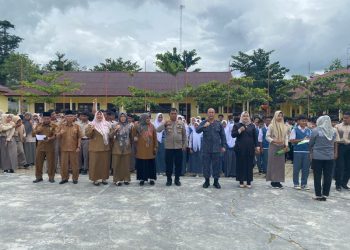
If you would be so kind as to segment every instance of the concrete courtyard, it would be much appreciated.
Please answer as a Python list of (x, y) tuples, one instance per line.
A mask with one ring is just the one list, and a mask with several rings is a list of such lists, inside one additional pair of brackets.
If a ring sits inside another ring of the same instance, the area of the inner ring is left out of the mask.
[(271, 189), (261, 176), (256, 176), (252, 190), (238, 188), (237, 184), (233, 179), (221, 178), (222, 190), (217, 190), (212, 187), (205, 189), (201, 188), (202, 178), (183, 177), (181, 187), (165, 187), (165, 177), (160, 176), (154, 187), (147, 185), (140, 187), (133, 174), (133, 181), (130, 186), (117, 187), (111, 184), (97, 187), (92, 185), (86, 176), (81, 176), (78, 184), (74, 185), (71, 181), (64, 185), (58, 185), (59, 175), (54, 184), (48, 183), (46, 175), (43, 183), (32, 184), (33, 176), (32, 171), (28, 170), (10, 174), (0, 174), (0, 249), (175, 249), (350, 249), (350, 192), (336, 192), (333, 185), (328, 202), (319, 202), (312, 200), (313, 193), (312, 182), (310, 191), (299, 191), (292, 189), (292, 180), (288, 179), (283, 190)]

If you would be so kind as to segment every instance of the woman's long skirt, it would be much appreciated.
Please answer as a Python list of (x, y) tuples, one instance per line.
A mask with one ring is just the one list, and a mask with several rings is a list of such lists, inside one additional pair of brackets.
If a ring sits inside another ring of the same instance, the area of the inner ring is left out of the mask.
[(25, 157), (28, 164), (33, 165), (34, 165), (35, 162), (36, 142), (25, 142), (23, 146), (24, 146)]
[(148, 179), (155, 180), (157, 179), (156, 170), (156, 166), (155, 159), (140, 159), (136, 158), (136, 164), (137, 176), (137, 180), (149, 181), (148, 180)]
[(89, 153), (89, 178), (91, 181), (106, 180), (109, 178), (110, 158), (110, 151), (101, 151), (97, 152), (91, 151)]
[(113, 182), (119, 182), (121, 181), (130, 182), (131, 178), (130, 177), (130, 164), (131, 154), (113, 154), (112, 157), (113, 177)]
[(224, 154), (224, 165), (223, 170), (226, 178), (227, 177), (236, 177), (236, 154), (233, 148), (227, 148), (227, 149)]
[(201, 151), (196, 151), (198, 152), (193, 152), (189, 157), (189, 172), (192, 173), (199, 174), (203, 174), (202, 163), (202, 156)]
[(241, 150), (237, 150), (235, 151), (236, 155), (236, 180), (242, 182), (249, 182), (253, 181), (253, 177), (254, 159), (254, 149), (250, 152), (249, 152)]
[(281, 150), (285, 146), (280, 146), (272, 144), (270, 144), (268, 154), (268, 163), (267, 170), (266, 181), (277, 182), (284, 182), (285, 180), (285, 157), (284, 155), (280, 156), (275, 155), (277, 151)]
[(18, 165), (17, 156), (17, 144), (14, 138), (12, 138), (12, 140), (6, 143), (6, 139), (5, 137), (1, 137), (1, 143), (0, 147), (1, 155), (1, 165), (4, 171), (5, 170), (16, 170)]
[(23, 144), (22, 142), (18, 141), (16, 142), (17, 146), (17, 154), (18, 166), (23, 166), (27, 164), (27, 163), (24, 151)]
[(156, 158), (156, 162), (157, 174), (161, 174), (166, 172), (165, 157), (165, 152), (164, 143), (159, 143), (158, 141), (158, 148)]

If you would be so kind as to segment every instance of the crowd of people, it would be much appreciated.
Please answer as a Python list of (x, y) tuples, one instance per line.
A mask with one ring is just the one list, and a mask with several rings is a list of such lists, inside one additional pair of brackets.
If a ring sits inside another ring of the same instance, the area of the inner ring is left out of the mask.
[(210, 178), (213, 177), (213, 186), (218, 189), (222, 188), (219, 182), (220, 177), (235, 177), (241, 188), (251, 188), (253, 180), (253, 169), (256, 165), (260, 174), (265, 174), (272, 187), (282, 189), (285, 181), (285, 166), (287, 157), (293, 162), (293, 187), (298, 190), (308, 190), (309, 169), (313, 169), (315, 195), (314, 200), (325, 201), (329, 195), (333, 177), (337, 191), (349, 190), (348, 183), (350, 176), (350, 113), (344, 111), (342, 121), (332, 121), (328, 115), (321, 116), (315, 121), (301, 115), (295, 119), (285, 121), (283, 112), (277, 110), (273, 116), (253, 117), (245, 110), (239, 117), (230, 116), (225, 121), (223, 115), (216, 117), (214, 108), (208, 109), (207, 117), (192, 117), (187, 125), (185, 117), (179, 115), (177, 109), (171, 108), (168, 121), (162, 113), (158, 113), (152, 122), (150, 113), (145, 113), (139, 116), (122, 113), (117, 114), (111, 111), (94, 110), (92, 114), (86, 112), (76, 113), (68, 109), (65, 113), (47, 112), (40, 114), (23, 113), (23, 115), (1, 114), (0, 133), (0, 159), (1, 167), (5, 173), (13, 173), (19, 167), (28, 168), (35, 165), (35, 183), (42, 182), (45, 164), (49, 182), (54, 183), (56, 172), (60, 171), (61, 179), (60, 184), (68, 183), (71, 172), (73, 184), (78, 184), (79, 174), (87, 174), (94, 185), (107, 185), (109, 177), (113, 175), (113, 183), (118, 186), (130, 184), (131, 173), (136, 171), (136, 177), (142, 187), (146, 182), (154, 186), (158, 174), (167, 176), (166, 186), (181, 186), (180, 176), (200, 176), (204, 178), (203, 188), (208, 188), (211, 184)]

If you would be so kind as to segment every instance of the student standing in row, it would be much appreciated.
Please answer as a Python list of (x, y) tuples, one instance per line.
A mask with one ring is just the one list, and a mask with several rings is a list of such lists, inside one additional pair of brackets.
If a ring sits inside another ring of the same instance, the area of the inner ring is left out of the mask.
[(341, 192), (341, 189), (348, 190), (350, 189), (350, 187), (347, 185), (350, 177), (350, 112), (345, 112), (343, 116), (343, 122), (335, 126), (337, 134), (337, 138), (338, 156), (336, 163), (335, 175), (336, 183), (336, 190)]
[[(303, 115), (302, 115), (297, 118), (297, 125), (292, 130), (289, 138), (291, 143), (293, 144), (294, 155), (293, 158), (293, 178), (294, 188), (297, 189), (309, 190), (307, 183), (308, 178), (309, 174), (310, 162), (309, 143), (305, 142), (310, 139), (311, 134), (311, 130), (307, 126), (308, 119)], [(299, 174), (301, 170), (301, 187), (299, 180)]]
[(287, 153), (288, 149), (288, 144), (289, 140), (288, 136), (288, 129), (284, 122), (284, 116), (282, 111), (276, 111), (272, 120), (271, 124), (269, 125), (266, 137), (268, 142), (270, 143), (269, 147), (268, 156), (268, 163), (266, 179), (267, 181), (271, 181), (271, 186), (274, 188), (283, 188), (283, 185), (280, 183), (285, 181), (285, 158), (284, 154), (278, 155), (278, 152), (282, 150)]

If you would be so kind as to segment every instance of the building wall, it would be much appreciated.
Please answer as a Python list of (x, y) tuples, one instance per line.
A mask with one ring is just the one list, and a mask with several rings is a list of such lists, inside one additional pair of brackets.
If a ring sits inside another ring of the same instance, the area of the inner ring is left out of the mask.
[(5, 112), (3, 113), (8, 112), (8, 97), (1, 94), (0, 95), (0, 111)]

